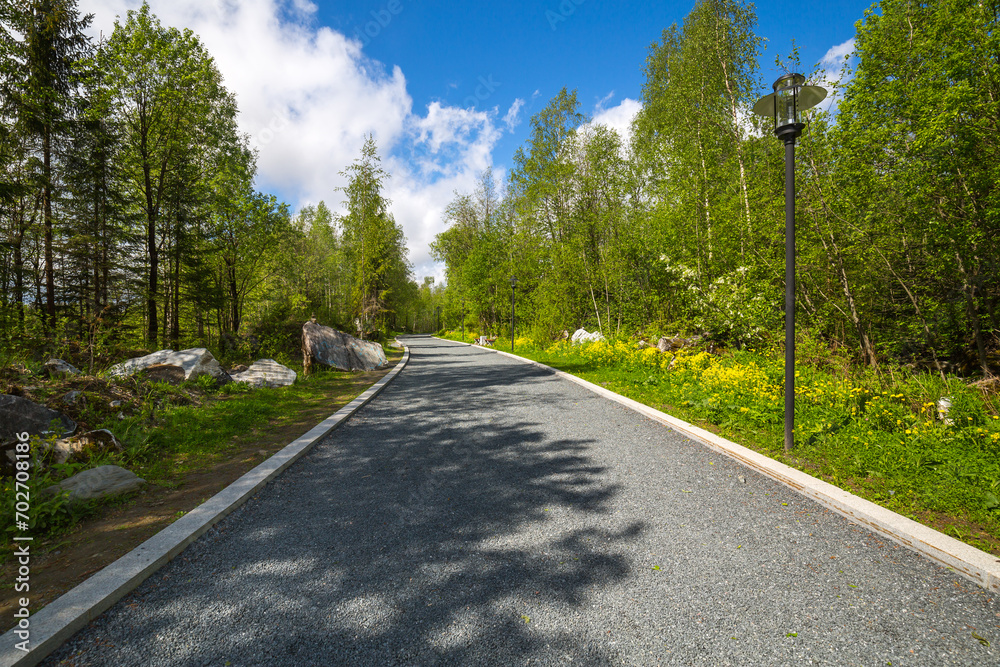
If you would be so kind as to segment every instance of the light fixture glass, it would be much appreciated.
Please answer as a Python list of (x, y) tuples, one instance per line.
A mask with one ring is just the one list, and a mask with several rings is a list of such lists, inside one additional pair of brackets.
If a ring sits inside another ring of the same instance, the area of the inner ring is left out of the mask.
[(774, 132), (778, 138), (787, 141), (792, 141), (800, 135), (804, 125), (801, 115), (803, 111), (813, 108), (826, 97), (827, 91), (821, 87), (804, 85), (806, 77), (797, 73), (790, 73), (779, 78), (773, 85), (773, 93), (763, 97), (754, 105), (753, 110), (757, 115), (773, 118)]

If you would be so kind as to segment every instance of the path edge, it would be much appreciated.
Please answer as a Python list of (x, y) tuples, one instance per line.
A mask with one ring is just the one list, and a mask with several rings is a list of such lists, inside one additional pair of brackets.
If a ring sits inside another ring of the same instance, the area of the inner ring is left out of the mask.
[(4, 633), (0, 654), (0, 667), (32, 667), (46, 658), (77, 632), (152, 575), (218, 522), (246, 502), (249, 498), (305, 454), (319, 441), (379, 394), (405, 368), (410, 356), (408, 347), (397, 340), (405, 352), (399, 363), (382, 378), (338, 411), (252, 469), (208, 500), (29, 617), (30, 651), (24, 652), (14, 646), (22, 639), (16, 635), (17, 627)]
[(782, 484), (875, 533), (886, 537), (959, 574), (991, 592), (1000, 594), (1000, 558), (979, 549), (801, 471), (677, 418), (568, 373), (535, 361), (496, 349), (435, 337), (440, 340), (496, 353), (543, 369), (633, 410), (721, 453), (757, 472)]

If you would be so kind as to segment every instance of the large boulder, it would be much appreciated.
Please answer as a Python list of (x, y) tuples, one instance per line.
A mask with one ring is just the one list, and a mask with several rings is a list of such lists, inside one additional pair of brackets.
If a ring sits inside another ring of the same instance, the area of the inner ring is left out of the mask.
[(16, 442), (18, 433), (28, 432), (31, 436), (68, 435), (75, 431), (77, 426), (73, 420), (64, 414), (35, 403), (23, 397), (4, 394), (0, 396), (0, 443)]
[(292, 385), (297, 379), (297, 373), (293, 370), (282, 365), (271, 359), (262, 359), (255, 362), (244, 372), (236, 373), (231, 376), (232, 380), (236, 382), (245, 382), (256, 387), (279, 387)]
[(139, 489), (147, 482), (130, 471), (115, 465), (106, 465), (83, 471), (45, 489), (43, 493), (51, 495), (63, 492), (69, 491), (67, 500), (71, 504), (75, 504), (118, 495)]
[(151, 366), (162, 363), (169, 355), (173, 354), (173, 350), (165, 349), (141, 357), (133, 358), (118, 364), (114, 365), (108, 369), (107, 374), (114, 377), (122, 377), (129, 376), (141, 371), (145, 370)]
[(49, 378), (58, 379), (62, 379), (73, 376), (80, 375), (82, 372), (70, 364), (60, 359), (50, 358), (43, 366), (43, 371)]
[(599, 332), (596, 331), (589, 333), (584, 329), (580, 328), (572, 335), (571, 340), (572, 344), (580, 344), (601, 341), (605, 340), (604, 336)]
[(27, 432), (30, 436), (46, 438), (50, 436), (62, 437), (73, 433), (78, 425), (68, 416), (35, 403), (25, 398), (11, 395), (0, 395), (0, 476), (12, 476), (15, 472), (16, 454), (15, 449), (18, 442), (18, 434)]
[(388, 364), (382, 345), (377, 343), (358, 339), (350, 335), (322, 325), (311, 320), (303, 325), (302, 342), (304, 370), (308, 373), (313, 363), (318, 363), (346, 371), (370, 371)]
[(131, 359), (110, 368), (108, 374), (114, 376), (127, 376), (143, 370), (150, 371), (160, 379), (167, 381), (176, 381), (180, 377), (176, 371), (168, 371), (163, 367), (177, 367), (183, 374), (183, 380), (193, 380), (202, 375), (209, 375), (222, 384), (229, 382), (231, 378), (206, 348), (193, 348), (181, 351), (161, 350), (145, 356)]

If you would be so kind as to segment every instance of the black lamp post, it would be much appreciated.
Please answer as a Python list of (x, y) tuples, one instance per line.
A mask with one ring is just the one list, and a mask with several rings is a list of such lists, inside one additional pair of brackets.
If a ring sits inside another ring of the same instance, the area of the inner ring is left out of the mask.
[(785, 428), (784, 439), (786, 452), (791, 450), (794, 444), (793, 431), (794, 424), (795, 304), (795, 188), (794, 184), (795, 166), (795, 141), (805, 127), (800, 114), (821, 102), (828, 94), (824, 88), (816, 86), (805, 86), (805, 76), (792, 72), (781, 77), (773, 84), (774, 92), (759, 99), (752, 109), (757, 115), (773, 118), (775, 136), (785, 144), (785, 210), (786, 218), (785, 241), (786, 254), (785, 303)]
[(515, 289), (517, 282), (517, 278), (511, 275), (510, 282), (512, 293), (511, 302), (512, 306), (511, 319), (511, 351), (514, 352), (514, 333), (515, 311)]

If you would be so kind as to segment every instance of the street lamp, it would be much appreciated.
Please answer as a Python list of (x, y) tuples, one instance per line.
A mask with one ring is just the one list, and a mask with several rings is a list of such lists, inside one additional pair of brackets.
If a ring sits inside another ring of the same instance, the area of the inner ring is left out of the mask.
[(513, 355), (514, 349), (514, 342), (515, 300), (515, 289), (517, 282), (517, 278), (511, 275), (510, 282), (512, 292), (511, 301), (512, 306), (511, 319), (511, 350)]
[(761, 116), (773, 118), (774, 134), (785, 144), (785, 214), (786, 218), (785, 241), (786, 256), (785, 301), (785, 428), (784, 439), (786, 453), (793, 448), (794, 407), (795, 313), (795, 188), (794, 184), (795, 166), (795, 141), (805, 127), (800, 114), (820, 103), (827, 96), (827, 90), (818, 86), (805, 86), (805, 77), (797, 73), (790, 73), (779, 78), (773, 85), (774, 92), (761, 98), (753, 107), (753, 112)]

